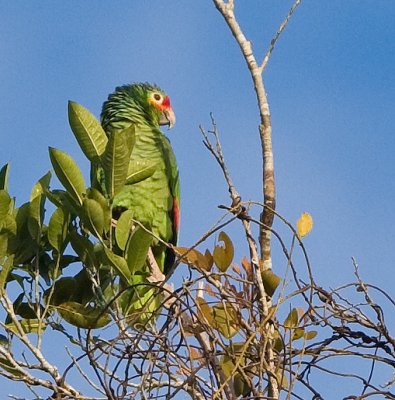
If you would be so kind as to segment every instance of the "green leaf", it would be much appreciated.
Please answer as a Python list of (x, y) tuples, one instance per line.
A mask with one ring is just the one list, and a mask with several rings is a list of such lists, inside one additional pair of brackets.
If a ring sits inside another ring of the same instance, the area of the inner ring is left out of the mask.
[(17, 237), (11, 247), (15, 247), (14, 251), (15, 255), (15, 263), (19, 264), (31, 259), (36, 252), (37, 248), (37, 241), (33, 240), (29, 232), (28, 226), (28, 222), (30, 210), (30, 203), (25, 203), (18, 208), (19, 209), (14, 210), (14, 214), (16, 222), (17, 228)]
[(273, 271), (270, 269), (266, 270), (263, 270), (261, 274), (264, 288), (266, 293), (268, 296), (272, 296), (279, 285), (281, 281), (281, 278), (275, 274), (274, 275)]
[(69, 234), (70, 236), (70, 242), (73, 249), (80, 258), (82, 263), (90, 267), (98, 267), (93, 243), (87, 238), (78, 234), (75, 230), (70, 230)]
[(206, 320), (209, 325), (209, 326), (213, 327), (215, 323), (212, 309), (203, 298), (197, 296), (196, 301), (197, 307), (197, 311), (199, 319)]
[(304, 328), (297, 328), (293, 330), (292, 335), (292, 340), (297, 340), (305, 336), (305, 332)]
[(126, 244), (131, 232), (131, 230), (133, 223), (132, 221), (134, 212), (132, 211), (134, 210), (125, 210), (127, 211), (123, 212), (117, 222), (115, 230), (115, 236), (118, 246), (121, 250), (125, 250)]
[(136, 325), (145, 326), (150, 321), (154, 319), (161, 305), (163, 298), (156, 288), (153, 288), (151, 284), (149, 285), (143, 285), (135, 286), (132, 292), (130, 291), (124, 292), (124, 296), (120, 300), (120, 304), (126, 317), (126, 322), (131, 325), (138, 326)]
[(132, 149), (134, 144), (135, 132), (134, 126), (131, 126), (123, 130), (113, 131), (110, 136), (105, 150), (101, 158), (104, 171), (106, 189), (108, 194), (112, 198), (122, 189), (125, 184), (128, 173), (129, 162)]
[(29, 207), (28, 228), (30, 234), (35, 241), (39, 242), (41, 237), (42, 226), (44, 218), (45, 211), (44, 204), (45, 204), (46, 192), (48, 192), (49, 185), (52, 173), (48, 172), (35, 184), (31, 192), (30, 199)]
[(44, 216), (44, 197), (39, 195), (30, 200), (29, 206), (28, 229), (31, 236), (35, 241), (39, 242), (41, 237), (41, 233), (43, 220)]
[(8, 338), (4, 335), (0, 334), (0, 345), (5, 347), (9, 346), (10, 342)]
[(104, 131), (99, 122), (92, 113), (81, 105), (70, 100), (68, 103), (68, 114), (70, 126), (82, 150), (87, 158), (91, 161), (96, 161), (104, 152), (108, 139)]
[[(92, 282), (90, 278), (86, 268), (84, 268), (74, 276), (75, 287), (75, 291), (72, 298), (74, 302), (75, 301), (81, 304), (85, 305), (93, 299), (94, 295), (93, 287), (92, 286)], [(102, 282), (106, 280), (100, 277), (100, 282), (102, 290), (104, 286)]]
[(152, 243), (153, 238), (151, 234), (146, 231), (139, 226), (134, 228), (127, 244), (126, 253), (126, 258), (129, 269), (132, 275), (136, 272), (142, 271), (146, 261), (147, 257), (148, 251)]
[(7, 163), (0, 169), (0, 190), (8, 190), (8, 181), (10, 165), (11, 164)]
[(42, 177), (34, 186), (31, 192), (30, 199), (31, 202), (34, 199), (39, 196), (45, 196), (48, 190), (51, 177), (51, 173), (50, 171)]
[(214, 262), (218, 268), (221, 272), (225, 272), (231, 264), (233, 260), (234, 254), (234, 249), (233, 244), (231, 240), (225, 232), (221, 232), (219, 235), (219, 241), (222, 241), (224, 244), (224, 246), (220, 245), (215, 246), (214, 250), (213, 255)]
[(29, 204), (27, 201), (14, 211), (15, 218), (17, 225), (17, 229), (18, 235), (21, 235), (22, 233), (26, 233), (26, 229), (25, 229), (27, 222), (27, 221), (29, 214)]
[(131, 282), (131, 273), (128, 267), (128, 265), (125, 259), (115, 254), (109, 249), (108, 248), (103, 246), (102, 248), (105, 259), (118, 273), (119, 275), (125, 279), (127, 283)]
[(96, 201), (101, 207), (103, 211), (104, 223), (104, 229), (107, 233), (108, 232), (111, 226), (111, 210), (109, 206), (108, 201), (97, 189), (93, 188), (88, 188), (87, 191), (87, 196), (88, 198)]
[(54, 287), (50, 288), (45, 291), (44, 297), (46, 304), (49, 304), (57, 306), (58, 305), (71, 300), (74, 299), (75, 290), (76, 284), (74, 277), (63, 277), (55, 282)]
[(240, 318), (237, 312), (233, 306), (229, 302), (224, 304), (219, 304), (213, 307), (213, 311), (215, 326), (222, 334), (225, 338), (229, 339), (236, 335), (240, 329)]
[(2, 264), (2, 267), (0, 273), (0, 293), (2, 293), (6, 287), (7, 279), (11, 270), (12, 270), (14, 258), (13, 256), (9, 256)]
[(289, 388), (289, 384), (285, 375), (284, 370), (280, 369), (278, 369), (276, 373), (277, 381), (279, 382), (280, 388), (285, 389)]
[(79, 303), (73, 301), (62, 303), (55, 308), (62, 318), (71, 324), (80, 328), (88, 329), (92, 329), (101, 328), (107, 325), (111, 320), (108, 314), (99, 309), (90, 306), (86, 306), (86, 307)]
[(228, 378), (235, 375), (237, 367), (235, 366), (238, 365), (244, 367), (246, 363), (246, 359), (243, 355), (244, 351), (245, 343), (239, 342), (235, 342), (227, 348), (228, 354), (223, 354), (220, 359), (219, 363), (226, 378)]
[(128, 174), (126, 179), (128, 184), (134, 184), (144, 180), (153, 175), (157, 168), (157, 163), (150, 160), (130, 160), (129, 165)]
[(305, 332), (304, 337), (305, 340), (309, 340), (313, 339), (317, 336), (318, 332), (316, 331), (307, 331), (309, 332)]
[(99, 238), (102, 236), (104, 228), (104, 214), (103, 210), (101, 206), (97, 201), (92, 199), (86, 198), (83, 203), (83, 207), (89, 222), (89, 228), (95, 236)]
[[(25, 333), (36, 333), (41, 332), (46, 328), (46, 324), (37, 320), (38, 319), (24, 319), (19, 321), (19, 323)], [(5, 325), (6, 329), (14, 333), (19, 334), (19, 332), (15, 324), (13, 323), (9, 323)]]
[[(37, 319), (37, 314), (34, 307), (37, 305), (32, 306), (28, 303), (26, 302), (22, 302), (15, 307), (14, 306), (15, 314), (18, 315), (24, 319)], [(42, 310), (42, 306), (40, 306), (41, 311)]]
[(251, 388), (246, 380), (241, 374), (237, 373), (236, 373), (233, 379), (233, 385), (235, 393), (237, 397), (242, 396), (246, 396), (251, 392)]
[(296, 308), (293, 308), (288, 315), (284, 322), (284, 327), (287, 328), (294, 328), (298, 326), (298, 313)]
[(83, 194), (85, 191), (85, 182), (82, 174), (78, 166), (74, 160), (66, 153), (60, 150), (50, 147), (49, 152), (52, 165), (57, 176), (59, 180), (71, 196), (81, 204), (83, 199)]
[[(17, 237), (16, 238), (17, 232), (17, 224), (14, 216), (8, 213), (4, 218), (0, 220), (0, 235), (6, 237), (7, 245), (5, 248), (7, 254), (11, 254), (15, 252), (18, 244)], [(0, 260), (1, 258), (2, 251), (0, 250)], [(3, 249), (3, 248), (0, 244), (0, 249)]]
[(73, 197), (69, 192), (64, 192), (60, 195), (62, 203), (61, 206), (68, 210), (71, 215), (76, 215), (80, 216), (81, 212), (81, 205), (78, 200)]
[(0, 219), (5, 217), (9, 212), (10, 211), (11, 199), (9, 195), (6, 190), (0, 190)]
[(47, 237), (48, 235), (48, 240), (52, 247), (60, 253), (64, 250), (67, 234), (67, 230), (69, 222), (69, 214), (65, 210), (61, 208), (57, 208), (51, 217), (48, 226)]
[(17, 224), (14, 216), (10, 214), (8, 214), (0, 220), (0, 233), (5, 233), (9, 235), (10, 237), (14, 237), (16, 235), (17, 231)]
[(64, 190), (60, 190), (57, 189), (53, 190), (47, 190), (45, 194), (49, 201), (57, 207), (61, 207), (63, 205), (62, 200), (63, 195), (66, 193)]
[(2, 369), (6, 371), (16, 377), (19, 377), (24, 375), (24, 373), (16, 368), (9, 360), (1, 356), (0, 357), (0, 369)]
[(2, 263), (4, 258), (7, 254), (8, 244), (8, 235), (4, 233), (0, 234), (0, 264)]

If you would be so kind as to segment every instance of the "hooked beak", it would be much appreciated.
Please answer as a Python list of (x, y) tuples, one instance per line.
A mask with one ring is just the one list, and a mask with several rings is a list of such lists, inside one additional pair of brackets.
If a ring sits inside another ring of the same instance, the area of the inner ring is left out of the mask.
[(168, 125), (168, 129), (171, 129), (174, 125), (176, 121), (176, 118), (174, 113), (171, 107), (162, 110), (162, 114), (159, 121), (159, 125)]

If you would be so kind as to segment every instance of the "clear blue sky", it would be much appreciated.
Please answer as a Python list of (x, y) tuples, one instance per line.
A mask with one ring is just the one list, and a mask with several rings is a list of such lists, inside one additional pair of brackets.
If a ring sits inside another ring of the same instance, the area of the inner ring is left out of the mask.
[[(78, 101), (98, 116), (102, 103), (115, 86), (135, 81), (154, 81), (169, 93), (178, 122), (169, 134), (178, 160), (182, 182), (182, 245), (190, 245), (222, 215), (215, 206), (229, 202), (226, 187), (217, 166), (201, 143), (199, 124), (209, 127), (209, 113), (213, 112), (220, 130), (223, 147), (233, 179), (244, 200), (261, 200), (261, 163), (257, 130), (258, 114), (249, 74), (239, 51), (221, 17), (209, 0), (87, 2), (42, 0), (18, 1), (0, 3), (0, 139), (0, 163), (12, 162), (10, 190), (20, 204), (27, 200), (32, 186), (50, 167), (47, 148), (52, 145), (68, 152), (79, 162), (88, 178), (88, 165), (69, 130), (67, 120), (67, 99)], [(277, 186), (277, 211), (294, 223), (303, 210), (313, 214), (315, 225), (312, 234), (305, 240), (318, 283), (333, 287), (354, 279), (350, 256), (357, 257), (363, 278), (391, 292), (394, 286), (395, 190), (394, 154), (395, 150), (395, 40), (395, 2), (380, 0), (370, 1), (344, 0), (318, 1), (304, 0), (278, 42), (265, 75), (272, 116)], [(238, 0), (236, 10), (246, 34), (253, 42), (255, 53), (260, 60), (270, 40), (293, 1), (266, 0), (244, 1)], [(11, 386), (1, 384), (0, 395), (10, 393)], [(274, 265), (284, 262), (279, 253)]]

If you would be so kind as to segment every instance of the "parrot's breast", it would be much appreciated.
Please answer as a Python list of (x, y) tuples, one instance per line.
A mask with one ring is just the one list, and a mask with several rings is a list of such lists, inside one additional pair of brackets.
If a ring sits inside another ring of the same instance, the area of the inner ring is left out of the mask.
[(120, 193), (114, 198), (114, 206), (119, 206), (132, 210), (134, 218), (143, 224), (155, 234), (165, 241), (171, 241), (173, 234), (173, 222), (170, 216), (173, 205), (173, 197), (171, 191), (170, 182), (172, 163), (175, 165), (175, 158), (168, 140), (159, 129), (152, 127), (136, 126), (136, 141), (131, 156), (131, 162), (135, 164), (137, 161), (149, 162), (155, 166), (154, 172), (150, 176), (139, 182), (130, 185), (126, 185)]

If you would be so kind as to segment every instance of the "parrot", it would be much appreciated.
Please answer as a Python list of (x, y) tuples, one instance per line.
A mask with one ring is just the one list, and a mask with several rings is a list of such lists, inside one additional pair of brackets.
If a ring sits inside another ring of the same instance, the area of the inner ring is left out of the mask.
[[(134, 219), (138, 221), (164, 242), (176, 245), (178, 237), (180, 216), (180, 195), (179, 174), (176, 159), (169, 140), (159, 127), (167, 125), (169, 129), (173, 127), (176, 119), (168, 95), (156, 85), (145, 82), (129, 84), (117, 87), (103, 104), (101, 114), (101, 124), (106, 134), (110, 135), (113, 130), (122, 130), (133, 125), (135, 130), (135, 143), (130, 156), (131, 162), (151, 163), (154, 167), (152, 174), (139, 182), (125, 186), (113, 199), (113, 213), (119, 215), (126, 210), (132, 210)], [(162, 243), (154, 240), (151, 248), (159, 268), (166, 276), (172, 269), (175, 259), (175, 255), (173, 251)]]

